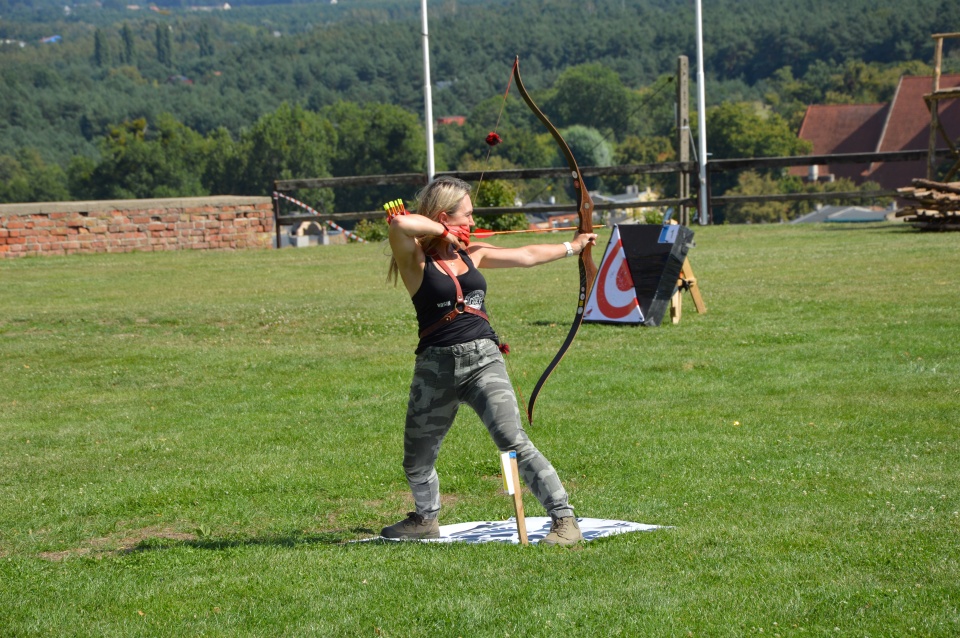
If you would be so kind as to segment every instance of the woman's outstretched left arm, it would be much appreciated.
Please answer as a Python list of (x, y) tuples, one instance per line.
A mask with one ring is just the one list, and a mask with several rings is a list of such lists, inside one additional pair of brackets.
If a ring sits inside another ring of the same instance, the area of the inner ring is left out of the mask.
[(597, 235), (593, 233), (577, 233), (572, 241), (555, 244), (533, 244), (516, 248), (502, 248), (485, 243), (473, 242), (467, 250), (475, 264), (479, 268), (493, 268), (532, 267), (554, 261), (572, 255), (577, 255), (583, 251), (588, 244), (595, 244)]

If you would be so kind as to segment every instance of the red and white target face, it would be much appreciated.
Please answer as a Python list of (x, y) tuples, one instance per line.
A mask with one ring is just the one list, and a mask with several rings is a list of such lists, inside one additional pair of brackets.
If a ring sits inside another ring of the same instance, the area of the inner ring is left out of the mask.
[(637, 300), (631, 275), (623, 252), (622, 243), (618, 238), (601, 267), (597, 279), (597, 285), (595, 299), (597, 309), (603, 318), (611, 320), (621, 320), (639, 312), (639, 304)]

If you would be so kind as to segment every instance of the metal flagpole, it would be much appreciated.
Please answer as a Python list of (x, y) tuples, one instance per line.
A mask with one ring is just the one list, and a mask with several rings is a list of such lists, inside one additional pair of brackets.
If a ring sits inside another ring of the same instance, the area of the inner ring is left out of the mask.
[(705, 76), (704, 69), (701, 0), (696, 0), (696, 21), (697, 55), (698, 70), (697, 74), (698, 96), (699, 160), (699, 179), (700, 183), (699, 202), (699, 224), (704, 225), (708, 224), (708, 206), (707, 195), (708, 191), (707, 176), (707, 136), (705, 108)]
[(427, 0), (421, 0), (422, 24), (422, 38), (424, 65), (424, 85), (425, 119), (427, 155), (427, 174), (428, 182), (433, 180), (435, 171), (433, 125), (432, 104), (430, 70), (427, 6)]

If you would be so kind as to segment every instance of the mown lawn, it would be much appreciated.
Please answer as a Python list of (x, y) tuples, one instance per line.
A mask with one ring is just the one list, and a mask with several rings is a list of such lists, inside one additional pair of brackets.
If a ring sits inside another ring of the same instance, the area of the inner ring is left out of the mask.
[[(925, 234), (897, 225), (695, 227), (697, 245), (690, 254), (709, 312), (697, 316), (687, 296), (681, 323), (651, 329), (587, 324), (539, 398), (532, 438), (558, 469), (580, 515), (673, 526), (664, 530), (605, 539), (571, 550), (508, 546), (354, 543), (396, 520), (412, 507), (400, 465), (403, 418), (416, 338), (412, 307), (402, 290), (386, 285), (383, 247), (369, 245), (229, 253), (130, 254), (0, 261), (0, 636), (746, 636), (960, 636), (960, 310), (958, 233)], [(509, 370), (525, 395), (564, 339), (575, 307), (576, 264), (565, 260), (535, 270), (487, 271), (494, 325), (512, 346)], [(465, 410), (445, 443), (438, 468), (445, 497), (441, 523), (504, 519), (513, 512), (500, 487), (497, 452), (476, 416)], [(526, 495), (527, 515), (543, 515), (534, 498)]]

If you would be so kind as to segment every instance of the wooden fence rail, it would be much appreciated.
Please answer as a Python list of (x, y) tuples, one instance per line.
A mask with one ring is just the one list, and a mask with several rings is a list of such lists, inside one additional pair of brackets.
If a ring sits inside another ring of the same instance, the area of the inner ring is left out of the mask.
[[(858, 153), (759, 158), (718, 159), (708, 162), (708, 173), (830, 164), (888, 162), (926, 160), (929, 152), (925, 149), (879, 153)], [(286, 193), (307, 188), (327, 188), (405, 184), (425, 185), (428, 181), (426, 173), (403, 173), (401, 174), (281, 180), (274, 181), (274, 191)], [(748, 196), (708, 196), (710, 206), (746, 202), (777, 201), (796, 201), (826, 199), (835, 200), (892, 197), (897, 195), (896, 191), (877, 190), (822, 193), (769, 194)], [(646, 174), (682, 173), (690, 176), (692, 184), (696, 184), (698, 176), (698, 163), (689, 161), (651, 164), (637, 164), (606, 167), (581, 167), (584, 177)], [(520, 180), (565, 177), (570, 173), (568, 168), (548, 168), (439, 172), (436, 176), (453, 176), (467, 181), (492, 180)], [(280, 226), (307, 221), (329, 220), (334, 221), (349, 221), (378, 218), (384, 215), (382, 211), (327, 213), (316, 215), (281, 215), (278, 199), (275, 208), (275, 218), (279, 244)], [(698, 200), (695, 196), (687, 198), (671, 198), (635, 203), (597, 203), (596, 210), (607, 210), (672, 206), (694, 206)], [(515, 213), (534, 213), (540, 210), (554, 212), (575, 212), (576, 208), (573, 204), (514, 207), (483, 207), (474, 209), (477, 214), (492, 215)], [(955, 153), (947, 149), (936, 152), (938, 158), (954, 157)]]

